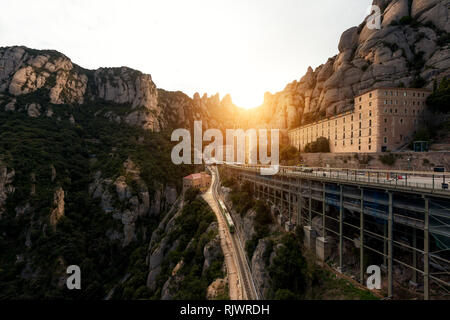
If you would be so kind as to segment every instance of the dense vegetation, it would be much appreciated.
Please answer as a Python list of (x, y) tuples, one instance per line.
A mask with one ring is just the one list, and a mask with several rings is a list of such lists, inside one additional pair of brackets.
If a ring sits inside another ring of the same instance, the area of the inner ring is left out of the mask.
[(292, 165), (297, 165), (300, 159), (300, 154), (297, 148), (293, 146), (289, 145), (282, 145), (280, 149), (280, 160), (281, 164)]
[[(17, 98), (16, 109), (24, 109), (28, 103), (37, 102), (45, 109), (51, 107), (55, 114), (51, 118), (44, 115), (32, 119), (23, 112), (3, 112), (6, 102), (0, 103), (0, 161), (16, 173), (13, 184), (16, 190), (7, 200), (4, 213), (0, 220), (0, 298), (56, 298), (103, 299), (108, 292), (125, 274), (129, 273), (134, 290), (117, 291), (116, 297), (129, 298), (145, 297), (145, 250), (150, 233), (157, 225), (156, 218), (142, 217), (136, 222), (138, 231), (141, 225), (147, 229), (147, 233), (138, 232), (137, 241), (124, 248), (119, 240), (109, 240), (105, 232), (111, 228), (121, 230), (122, 224), (103, 212), (98, 201), (91, 198), (88, 191), (94, 172), (101, 171), (103, 177), (114, 178), (123, 173), (123, 162), (129, 158), (141, 168), (141, 176), (151, 191), (156, 181), (181, 187), (181, 177), (193, 169), (187, 166), (174, 166), (170, 160), (171, 141), (167, 133), (153, 133), (123, 124), (117, 124), (104, 118), (92, 116), (99, 105), (95, 103), (79, 106), (53, 105), (48, 102), (48, 92), (37, 91)], [(53, 192), (60, 185), (65, 192), (65, 214), (55, 230), (49, 226), (49, 215), (53, 207)], [(82, 290), (68, 291), (60, 280), (65, 274), (65, 267), (71, 264), (79, 265), (82, 271)], [(30, 207), (20, 215), (16, 209), (26, 205)], [(76, 123), (72, 124), (69, 120), (70, 115), (74, 116)], [(56, 169), (56, 178), (52, 179), (52, 168)], [(36, 193), (30, 194), (34, 184)]]
[(304, 152), (307, 153), (329, 153), (330, 151), (329, 141), (327, 138), (323, 137), (319, 137), (316, 141), (309, 143), (305, 146)]
[(427, 104), (430, 109), (435, 112), (448, 113), (450, 112), (450, 82), (447, 78), (443, 78), (438, 86), (437, 82), (435, 80), (433, 93), (427, 98)]
[(171, 251), (163, 263), (161, 273), (157, 279), (157, 290), (153, 294), (152, 299), (161, 299), (161, 290), (164, 284), (171, 276), (173, 268), (181, 261), (183, 262), (181, 267), (177, 273), (177, 277), (181, 278), (172, 290), (174, 299), (202, 300), (206, 299), (206, 292), (208, 287), (215, 279), (225, 277), (222, 268), (224, 258), (221, 250), (219, 253), (219, 258), (214, 260), (208, 269), (203, 273), (202, 269), (205, 259), (203, 252), (205, 245), (217, 236), (217, 229), (209, 229), (211, 223), (215, 221), (215, 215), (210, 209), (209, 205), (200, 197), (193, 197), (191, 196), (198, 193), (195, 188), (187, 193), (190, 195), (181, 213), (176, 219), (176, 228), (170, 232), (168, 236), (171, 240), (172, 245), (176, 241), (178, 244), (175, 250)]

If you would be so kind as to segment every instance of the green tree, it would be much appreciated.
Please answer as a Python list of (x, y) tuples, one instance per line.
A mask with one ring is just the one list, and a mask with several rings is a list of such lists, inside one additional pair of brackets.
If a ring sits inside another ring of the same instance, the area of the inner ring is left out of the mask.
[(450, 110), (450, 81), (446, 77), (441, 80), (441, 81), (438, 87), (436, 83), (434, 87), (434, 92), (428, 97), (426, 102), (428, 106), (433, 112), (437, 112), (448, 113)]

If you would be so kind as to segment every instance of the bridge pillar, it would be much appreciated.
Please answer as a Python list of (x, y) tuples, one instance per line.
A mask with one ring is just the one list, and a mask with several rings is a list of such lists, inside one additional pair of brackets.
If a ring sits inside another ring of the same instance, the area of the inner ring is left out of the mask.
[(317, 237), (316, 242), (316, 255), (317, 257), (320, 262), (325, 262), (328, 258), (330, 256), (331, 250), (331, 245), (329, 240), (325, 237)]
[(429, 300), (429, 292), (430, 294), (429, 287), (429, 200), (426, 196), (425, 199), (425, 206), (424, 227), (424, 275), (423, 273), (424, 279), (424, 300)]
[(289, 187), (289, 191), (288, 198), (289, 196), (288, 206), (289, 210), (288, 208), (289, 216), (289, 223), (291, 226), (292, 221), (291, 212), (291, 204), (292, 206), (291, 198), (290, 185)]
[(364, 233), (364, 189), (361, 188), (360, 212), (360, 283), (364, 285)]
[(343, 187), (344, 186), (340, 185), (340, 197), (339, 216), (339, 269), (341, 273), (343, 269)]
[(310, 179), (309, 181), (309, 215), (308, 217), (309, 221), (309, 225), (312, 225), (312, 184)]
[(417, 286), (417, 263), (417, 232), (416, 228), (413, 228), (413, 258), (412, 256), (413, 262), (413, 272), (412, 281), (415, 286)]
[(393, 297), (393, 199), (392, 192), (389, 192), (389, 203), (388, 226), (388, 237), (387, 235), (388, 243), (388, 297), (391, 298)]
[[(322, 234), (324, 238), (326, 237), (326, 187), (325, 183), (323, 183), (323, 187), (322, 202)], [(323, 240), (325, 241), (325, 239)]]
[(304, 246), (312, 251), (315, 251), (316, 239), (317, 235), (315, 230), (311, 227), (313, 226), (307, 225), (309, 226), (304, 226)]

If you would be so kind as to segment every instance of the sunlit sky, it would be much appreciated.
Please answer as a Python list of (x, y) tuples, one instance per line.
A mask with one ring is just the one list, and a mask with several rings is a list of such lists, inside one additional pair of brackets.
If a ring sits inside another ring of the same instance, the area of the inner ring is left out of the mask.
[(372, 0), (158, 0), (143, 1), (131, 0), (15, 0), (2, 2), (0, 14), (0, 46), (21, 45), (39, 49), (55, 49), (65, 54), (82, 67), (88, 68), (128, 66), (150, 74), (158, 87), (168, 90), (180, 90), (191, 96), (196, 92), (212, 94), (219, 93), (221, 98), (227, 93), (231, 94), (234, 103), (245, 108), (261, 105), (265, 91), (276, 92), (282, 90), (286, 84), (303, 76), (309, 66), (316, 67), (338, 52), (337, 47), (341, 33), (350, 27), (358, 25), (366, 15)]

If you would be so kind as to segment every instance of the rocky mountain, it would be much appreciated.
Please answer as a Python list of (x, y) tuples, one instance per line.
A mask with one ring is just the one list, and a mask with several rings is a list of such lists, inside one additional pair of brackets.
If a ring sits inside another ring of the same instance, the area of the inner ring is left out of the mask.
[(273, 94), (266, 92), (263, 105), (253, 112), (250, 119), (244, 119), (252, 126), (262, 126), (285, 129), (307, 123), (328, 116), (340, 113), (345, 110), (352, 108), (354, 96), (367, 89), (391, 86), (420, 87), (432, 87), (434, 79), (440, 79), (450, 75), (450, 23), (449, 18), (450, 0), (374, 0), (373, 4), (379, 6), (382, 11), (382, 20), (381, 29), (370, 29), (367, 24), (367, 19), (357, 27), (350, 28), (342, 34), (338, 45), (339, 53), (314, 70), (310, 67), (305, 75), (299, 80), (288, 84), (283, 91)]
[[(55, 106), (81, 106), (89, 104), (95, 105), (94, 115), (104, 117), (117, 123), (124, 123), (157, 132), (173, 127), (191, 127), (193, 120), (203, 120), (205, 127), (218, 127), (223, 125), (223, 121), (216, 121), (220, 119), (231, 119), (229, 115), (237, 108), (231, 103), (231, 98), (227, 95), (221, 102), (218, 95), (209, 98), (206, 94), (200, 98), (199, 93), (191, 98), (181, 92), (170, 92), (157, 88), (150, 75), (126, 67), (114, 68), (102, 68), (95, 70), (86, 70), (72, 63), (70, 59), (59, 52), (48, 50), (36, 50), (23, 47), (5, 47), (0, 49), (0, 102), (5, 102), (4, 110), (9, 111), (26, 111), (30, 117), (38, 117), (42, 115), (53, 117)], [(17, 97), (30, 96), (44, 101), (45, 106), (39, 101), (31, 100), (23, 106), (17, 106)]]

